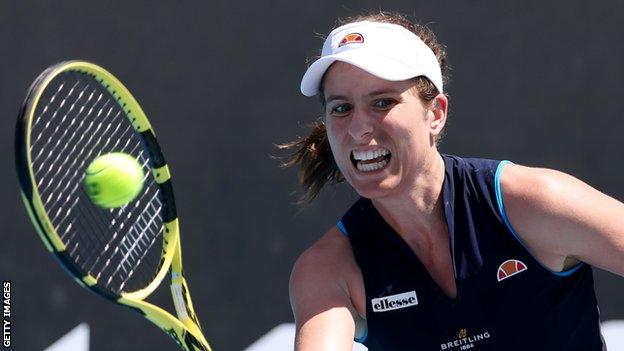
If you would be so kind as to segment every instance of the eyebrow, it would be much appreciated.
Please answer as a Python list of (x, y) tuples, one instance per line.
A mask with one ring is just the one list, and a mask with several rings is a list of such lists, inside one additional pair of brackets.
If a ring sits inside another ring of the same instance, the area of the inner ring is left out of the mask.
[[(397, 90), (389, 88), (385, 88), (387, 89), (382, 89), (376, 90), (366, 95), (368, 97), (372, 97), (376, 96), (390, 93), (393, 94), (400, 94), (401, 92)], [(326, 103), (330, 102), (334, 100), (348, 100), (346, 96), (342, 95), (329, 95), (325, 100)]]
[(401, 92), (397, 90), (391, 88), (388, 88), (384, 89), (380, 89), (372, 92), (367, 95), (370, 97), (386, 94), (400, 94)]
[(331, 95), (327, 97), (326, 96), (325, 103), (330, 102), (334, 100), (347, 100), (346, 96), (340, 95)]

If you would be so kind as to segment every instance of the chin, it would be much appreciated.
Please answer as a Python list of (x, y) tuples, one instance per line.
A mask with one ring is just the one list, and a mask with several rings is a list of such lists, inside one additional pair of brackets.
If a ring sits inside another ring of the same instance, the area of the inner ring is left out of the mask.
[(392, 195), (395, 192), (396, 186), (387, 180), (380, 182), (371, 182), (364, 184), (360, 182), (356, 183), (351, 183), (351, 185), (356, 192), (361, 196), (365, 198), (372, 199), (378, 199), (385, 198)]

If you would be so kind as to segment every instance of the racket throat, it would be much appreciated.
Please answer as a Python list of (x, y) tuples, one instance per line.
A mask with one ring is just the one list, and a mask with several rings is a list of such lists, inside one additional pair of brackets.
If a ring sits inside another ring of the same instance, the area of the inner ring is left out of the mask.
[(171, 289), (174, 306), (177, 315), (179, 319), (183, 321), (190, 318), (187, 307), (187, 299), (188, 293), (186, 285), (182, 276), (178, 274), (174, 274), (172, 277)]

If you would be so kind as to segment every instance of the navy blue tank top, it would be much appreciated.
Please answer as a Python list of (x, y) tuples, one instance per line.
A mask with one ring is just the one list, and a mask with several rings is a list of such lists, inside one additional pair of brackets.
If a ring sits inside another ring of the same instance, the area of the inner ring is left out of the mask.
[(450, 249), (458, 297), (451, 299), (439, 288), (406, 242), (385, 222), (369, 199), (360, 198), (341, 219), (337, 226), (349, 239), (357, 262), (364, 278), (366, 300), (367, 332), (359, 341), (372, 350), (479, 350), (572, 350), (585, 351), (604, 350), (599, 328), (599, 317), (591, 267), (583, 263), (565, 272), (551, 272), (532, 256), (514, 231), (506, 216), (499, 181), (501, 171), (507, 162), (478, 159), (467, 159), (443, 155), (446, 170), (442, 196), (450, 238)]

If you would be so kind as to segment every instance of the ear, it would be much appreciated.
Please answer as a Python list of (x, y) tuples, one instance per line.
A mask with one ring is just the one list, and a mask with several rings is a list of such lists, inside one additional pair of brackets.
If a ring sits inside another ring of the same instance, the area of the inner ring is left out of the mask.
[(435, 137), (441, 134), (444, 128), (446, 121), (448, 109), (448, 101), (447, 97), (443, 94), (438, 94), (432, 102), (432, 106), (430, 110), (432, 117), (429, 121), (431, 135)]

